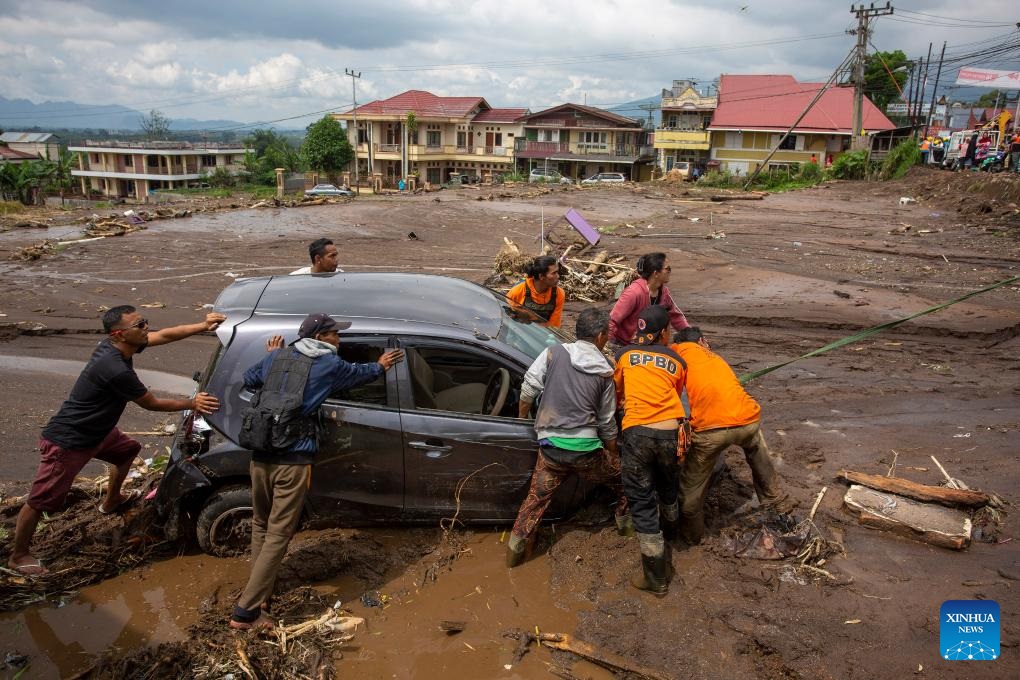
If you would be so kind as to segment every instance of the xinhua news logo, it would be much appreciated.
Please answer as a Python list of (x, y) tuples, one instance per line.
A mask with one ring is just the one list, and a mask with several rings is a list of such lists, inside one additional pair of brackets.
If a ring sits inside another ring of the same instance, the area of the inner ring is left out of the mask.
[(950, 600), (943, 603), (940, 610), (940, 652), (942, 657), (947, 660), (977, 661), (998, 659), (1000, 651), (1000, 608), (997, 602), (986, 600)]

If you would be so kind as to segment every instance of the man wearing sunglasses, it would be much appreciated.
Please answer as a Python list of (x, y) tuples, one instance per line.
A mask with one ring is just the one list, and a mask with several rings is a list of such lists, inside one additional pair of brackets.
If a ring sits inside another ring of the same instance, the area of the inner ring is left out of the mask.
[(62, 406), (44, 428), (40, 440), (41, 462), (28, 497), (18, 516), (13, 549), (8, 561), (9, 568), (30, 576), (47, 574), (47, 570), (29, 551), (31, 540), (42, 513), (61, 510), (76, 476), (89, 461), (96, 459), (109, 463), (110, 472), (107, 492), (99, 508), (100, 513), (110, 514), (121, 510), (140, 496), (139, 490), (123, 495), (120, 490), (142, 445), (121, 432), (116, 426), (128, 402), (132, 401), (147, 410), (168, 412), (188, 410), (211, 414), (219, 408), (218, 400), (205, 392), (188, 399), (165, 399), (157, 397), (142, 384), (132, 367), (133, 356), (148, 347), (166, 344), (206, 331), (214, 331), (225, 318), (221, 313), (209, 313), (203, 322), (150, 331), (148, 321), (131, 305), (113, 307), (103, 315), (103, 325), (108, 337), (99, 343)]

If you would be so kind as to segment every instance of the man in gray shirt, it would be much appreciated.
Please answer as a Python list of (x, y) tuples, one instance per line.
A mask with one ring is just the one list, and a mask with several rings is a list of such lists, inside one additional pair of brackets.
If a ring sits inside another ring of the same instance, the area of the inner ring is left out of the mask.
[(617, 498), (616, 513), (617, 528), (621, 535), (633, 535), (634, 531), (622, 485), (615, 416), (616, 395), (612, 368), (601, 351), (608, 341), (609, 314), (591, 307), (580, 314), (576, 326), (576, 342), (550, 347), (537, 358), (524, 376), (519, 407), (519, 417), (527, 418), (537, 397), (542, 392), (542, 400), (535, 418), (535, 428), (539, 444), (539, 451), (528, 494), (521, 506), (508, 543), (506, 561), (508, 568), (523, 562), (527, 540), (539, 523), (556, 490), (573, 472), (593, 483), (607, 485)]

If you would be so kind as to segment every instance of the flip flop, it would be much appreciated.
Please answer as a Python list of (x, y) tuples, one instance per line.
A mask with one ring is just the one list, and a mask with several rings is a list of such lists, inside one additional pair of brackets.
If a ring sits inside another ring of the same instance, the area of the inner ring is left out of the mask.
[(253, 630), (259, 631), (266, 630), (271, 630), (275, 627), (275, 623), (267, 616), (263, 614), (259, 616), (256, 620), (249, 622), (242, 621), (232, 618), (229, 622), (229, 627), (234, 630), (238, 630), (242, 631)]
[(128, 506), (132, 504), (140, 498), (143, 493), (139, 490), (135, 489), (130, 491), (123, 496), (123, 500), (115, 507), (109, 510), (104, 509), (101, 502), (98, 509), (99, 513), (105, 515), (115, 514), (127, 509)]
[(33, 558), (32, 562), (19, 565), (12, 565), (8, 562), (8, 567), (25, 576), (33, 577), (34, 576), (44, 576), (50, 572), (43, 566), (40, 560)]

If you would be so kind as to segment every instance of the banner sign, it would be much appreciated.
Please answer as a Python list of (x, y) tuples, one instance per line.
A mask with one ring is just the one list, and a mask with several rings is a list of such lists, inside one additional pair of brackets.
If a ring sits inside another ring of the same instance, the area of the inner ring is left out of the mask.
[(973, 68), (961, 68), (955, 84), (962, 85), (967, 85), (1003, 89), (1020, 89), (1020, 71), (1009, 71)]

